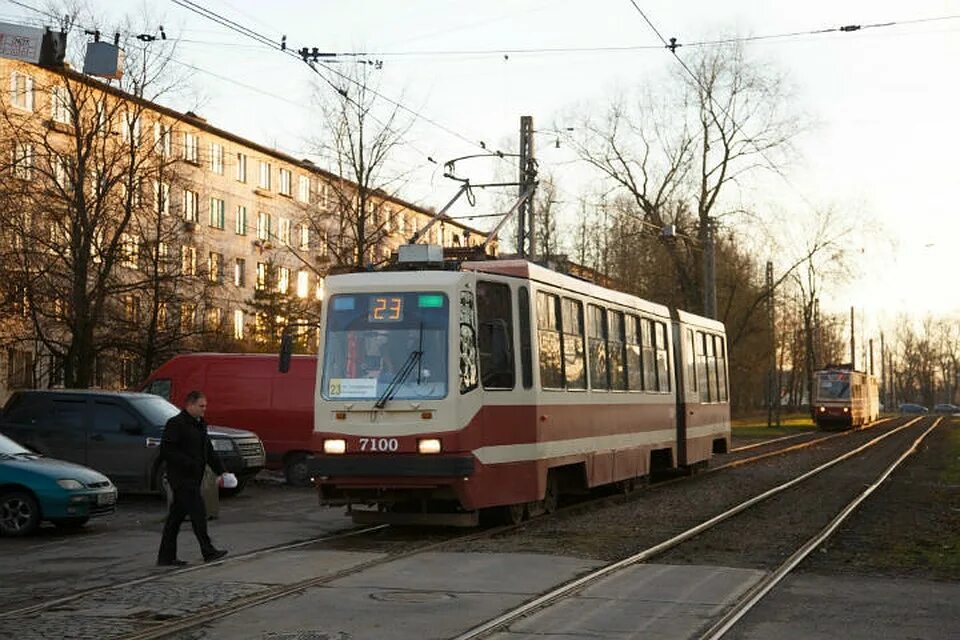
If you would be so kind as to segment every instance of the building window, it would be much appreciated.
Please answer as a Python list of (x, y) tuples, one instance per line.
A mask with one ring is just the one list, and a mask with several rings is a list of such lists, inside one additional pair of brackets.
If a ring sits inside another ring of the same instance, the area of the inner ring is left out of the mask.
[(207, 310), (207, 331), (220, 331), (223, 321), (223, 310), (218, 307), (212, 307)]
[(69, 94), (65, 86), (55, 86), (50, 90), (51, 108), (51, 117), (54, 122), (68, 125), (72, 122), (71, 114)]
[(223, 270), (223, 254), (215, 252), (210, 252), (208, 259), (208, 276), (210, 281), (216, 283), (222, 282)]
[(33, 88), (34, 82), (32, 77), (18, 72), (11, 73), (11, 105), (17, 108), (28, 111), (33, 111), (34, 103)]
[(198, 193), (190, 190), (184, 190), (183, 203), (183, 213), (185, 221), (194, 222), (198, 222), (198, 218), (199, 198)]
[(180, 312), (180, 328), (182, 332), (189, 332), (195, 329), (196, 323), (196, 305), (190, 303), (181, 305)]
[(247, 183), (247, 163), (248, 159), (245, 153), (237, 153), (236, 176), (236, 180), (243, 183)]
[(271, 219), (270, 214), (263, 212), (259, 212), (257, 220), (257, 238), (260, 240), (265, 242), (270, 240), (271, 228)]
[(224, 162), (223, 145), (216, 143), (210, 143), (210, 161), (211, 171), (219, 175), (223, 175), (224, 171)]
[(121, 119), (121, 136), (123, 141), (127, 143), (132, 142), (135, 146), (140, 142), (141, 134), (140, 122), (141, 118), (139, 113), (131, 111), (125, 111)]
[(298, 200), (304, 203), (308, 203), (310, 199), (310, 178), (307, 176), (299, 176), (298, 187)]
[(272, 168), (270, 163), (264, 161), (260, 161), (259, 166), (259, 181), (258, 185), (260, 189), (270, 190), (271, 186)]
[(302, 270), (297, 273), (297, 296), (300, 298), (306, 298), (309, 294), (309, 272)]
[(197, 135), (191, 133), (185, 132), (184, 137), (183, 157), (186, 161), (194, 163), (199, 162), (199, 139)]
[(30, 351), (11, 348), (7, 350), (7, 383), (8, 387), (13, 389), (20, 388), (30, 388), (34, 387), (34, 367), (33, 362), (34, 354)]
[(280, 267), (278, 272), (277, 285), (277, 291), (282, 294), (286, 294), (289, 290), (290, 278), (290, 269), (286, 267)]
[(140, 301), (139, 296), (133, 295), (126, 295), (124, 298), (124, 316), (126, 321), (139, 326), (141, 320), (140, 313)]
[(244, 337), (244, 312), (238, 309), (234, 311), (234, 338), (241, 341)]
[(241, 287), (245, 286), (245, 258), (236, 258), (235, 262), (234, 277), (234, 286)]
[(291, 235), (291, 221), (287, 218), (281, 217), (278, 222), (278, 238), (281, 243), (285, 245), (290, 245)]
[(32, 144), (28, 143), (18, 143), (14, 145), (12, 156), (12, 165), (13, 175), (17, 178), (24, 180), (31, 180), (34, 164), (34, 148)]
[(222, 230), (225, 226), (225, 204), (224, 200), (217, 198), (211, 198), (210, 201), (209, 226)]
[(159, 149), (164, 156), (169, 157), (172, 155), (172, 133), (171, 128), (158, 122), (154, 126), (154, 137), (156, 148)]
[(160, 302), (157, 307), (157, 330), (163, 331), (167, 329), (168, 311), (168, 302)]
[(238, 235), (246, 235), (247, 231), (247, 208), (243, 205), (238, 205), (236, 210), (235, 233)]
[(299, 250), (309, 250), (310, 246), (310, 229), (308, 223), (301, 223), (299, 226)]
[(170, 185), (165, 183), (154, 183), (154, 188), (156, 207), (156, 213), (164, 215), (169, 215), (170, 211)]
[(139, 269), (139, 256), (140, 240), (137, 236), (126, 233), (121, 233), (121, 245), (122, 265), (132, 269)]
[(258, 262), (256, 269), (256, 281), (255, 288), (259, 291), (264, 291), (267, 285), (268, 271), (268, 264)]
[(290, 171), (281, 167), (279, 170), (279, 192), (283, 195), (292, 196), (292, 175)]
[(181, 270), (183, 274), (191, 276), (196, 275), (197, 267), (197, 256), (196, 247), (188, 245), (181, 246)]

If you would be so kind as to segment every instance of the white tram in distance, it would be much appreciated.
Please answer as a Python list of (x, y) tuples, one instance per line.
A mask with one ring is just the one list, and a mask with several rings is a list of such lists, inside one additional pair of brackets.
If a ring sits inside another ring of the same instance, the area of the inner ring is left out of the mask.
[(814, 372), (814, 408), (815, 421), (818, 427), (824, 429), (835, 427), (859, 427), (877, 420), (880, 412), (878, 383), (875, 377), (865, 372), (855, 370), (849, 366), (837, 366)]
[(314, 457), (310, 465), (323, 505), (345, 505), (356, 522), (474, 526), (485, 511), (515, 522), (533, 513), (555, 510), (559, 496), (619, 482), (624, 488), (658, 470), (705, 466), (713, 453), (728, 451), (730, 440), (726, 339), (723, 324), (567, 276), (522, 260), (462, 262), (458, 270), (398, 270), (327, 277), (315, 405)]

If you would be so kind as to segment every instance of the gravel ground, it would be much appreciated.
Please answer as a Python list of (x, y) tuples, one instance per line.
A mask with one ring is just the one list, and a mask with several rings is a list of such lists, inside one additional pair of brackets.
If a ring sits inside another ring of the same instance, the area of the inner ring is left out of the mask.
[[(553, 553), (613, 561), (659, 543), (740, 502), (816, 466), (885, 432), (903, 420), (871, 429), (852, 433), (847, 437), (834, 439), (813, 447), (715, 474), (706, 474), (666, 485), (657, 485), (641, 490), (611, 506), (599, 509), (575, 510), (569, 514), (532, 522), (526, 526), (491, 539), (467, 542), (454, 548), (468, 551)], [(760, 554), (767, 558), (780, 556), (784, 544), (760, 545), (764, 541), (775, 541), (783, 535), (770, 535), (771, 531), (791, 531), (797, 521), (804, 522), (809, 514), (823, 511), (824, 498), (836, 494), (830, 481), (816, 491), (798, 489), (791, 499), (795, 509), (774, 527), (762, 518), (752, 518), (745, 524), (728, 525), (717, 539), (703, 544), (701, 551), (687, 558), (677, 556), (668, 561), (692, 561), (740, 566), (754, 566), (749, 558), (754, 554), (753, 545), (766, 547)], [(905, 441), (908, 436), (894, 436), (890, 439)], [(854, 484), (861, 482), (860, 478), (848, 481)]]
[(799, 569), (821, 574), (861, 574), (960, 581), (960, 417), (940, 424), (921, 447), (827, 542), (820, 553), (814, 554)]

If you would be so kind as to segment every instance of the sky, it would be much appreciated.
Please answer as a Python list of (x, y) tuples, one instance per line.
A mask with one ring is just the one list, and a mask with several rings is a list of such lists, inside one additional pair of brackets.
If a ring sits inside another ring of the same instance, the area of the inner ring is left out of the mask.
[[(960, 50), (960, 0), (867, 0), (784, 2), (741, 0), (683, 2), (634, 0), (663, 36), (683, 43), (723, 36), (754, 36), (893, 22), (898, 24), (859, 31), (753, 41), (744, 46), (751, 60), (785, 74), (793, 88), (795, 107), (812, 124), (797, 141), (799, 156), (777, 177), (758, 178), (749, 191), (750, 206), (762, 215), (803, 225), (817, 208), (832, 208), (841, 219), (857, 221), (850, 245), (861, 250), (852, 280), (826, 294), (821, 308), (840, 312), (856, 306), (866, 334), (890, 323), (899, 312), (960, 316), (960, 289), (955, 285), (960, 218), (956, 196), (959, 140), (957, 70)], [(619, 89), (663, 86), (678, 63), (665, 49), (523, 53), (521, 49), (652, 47), (661, 42), (630, 0), (488, 0), (472, 3), (431, 0), (202, 0), (201, 5), (276, 41), (286, 34), (289, 48), (316, 47), (322, 51), (365, 52), (384, 63), (377, 76), (380, 92), (401, 102), (419, 117), (405, 139), (403, 153), (415, 171), (399, 195), (424, 206), (440, 207), (456, 192), (456, 184), (442, 177), (442, 162), (481, 151), (480, 140), (492, 149), (515, 143), (521, 115), (534, 116), (539, 167), (559, 176), (563, 201), (571, 203), (594, 176), (548, 132), (573, 110), (600, 110)], [(179, 65), (191, 65), (193, 93), (175, 108), (194, 107), (214, 125), (302, 157), (310, 153), (318, 131), (313, 73), (306, 65), (215, 24), (169, 0), (155, 0), (148, 4), (169, 37), (181, 39), (175, 55)], [(20, 5), (45, 6), (43, 0), (0, 0), (0, 20), (37, 19), (38, 14)], [(137, 1), (88, 0), (104, 22), (142, 7)], [(484, 160), (457, 165), (476, 181), (494, 175), (497, 163)], [(758, 262), (784, 263), (784, 255), (757, 255)], [(790, 224), (783, 224), (782, 244), (790, 242)], [(489, 218), (464, 221), (480, 228), (489, 224)], [(748, 236), (754, 231), (746, 221), (736, 231)]]

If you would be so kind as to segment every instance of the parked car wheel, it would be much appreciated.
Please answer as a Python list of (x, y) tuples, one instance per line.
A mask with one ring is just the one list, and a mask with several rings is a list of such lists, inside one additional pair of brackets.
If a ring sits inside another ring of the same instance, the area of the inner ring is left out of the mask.
[(309, 454), (301, 453), (292, 454), (287, 460), (284, 469), (286, 482), (292, 486), (299, 487), (307, 487), (312, 486), (308, 462)]
[(68, 530), (73, 530), (81, 528), (88, 522), (89, 517), (74, 517), (72, 518), (54, 519), (50, 521), (58, 528)]
[(25, 491), (9, 491), (0, 495), (0, 534), (13, 537), (25, 536), (31, 533), (39, 526), (41, 513), (39, 506), (33, 495)]

